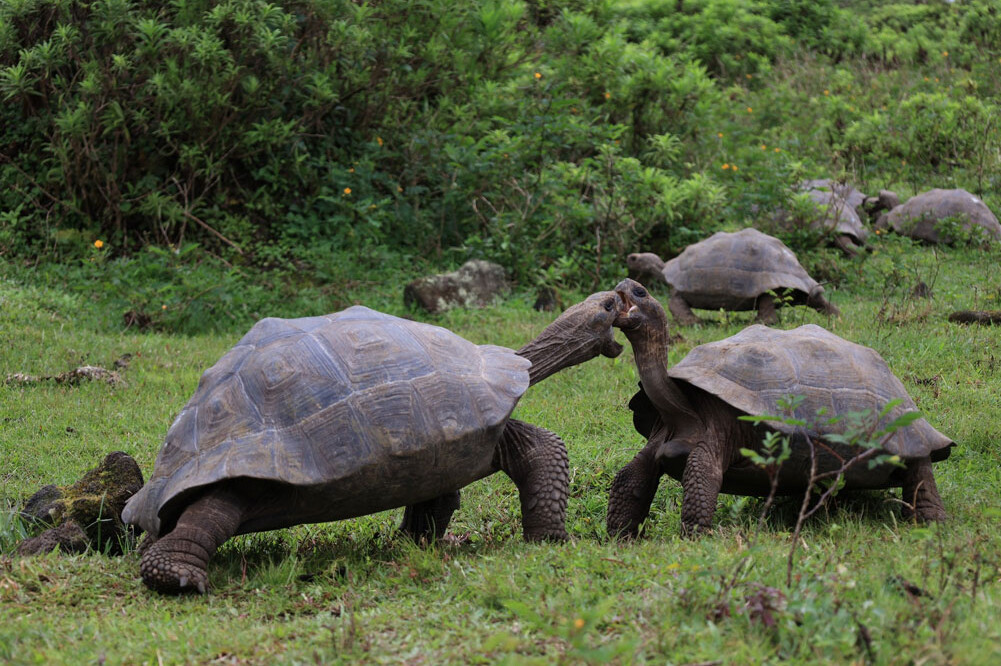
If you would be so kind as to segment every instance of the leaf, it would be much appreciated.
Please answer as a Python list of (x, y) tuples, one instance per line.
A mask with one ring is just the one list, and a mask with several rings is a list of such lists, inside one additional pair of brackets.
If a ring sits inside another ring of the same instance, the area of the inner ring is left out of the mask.
[(885, 430), (888, 432), (892, 432), (906, 426), (923, 417), (923, 414), (919, 411), (912, 411), (903, 414), (886, 426)]

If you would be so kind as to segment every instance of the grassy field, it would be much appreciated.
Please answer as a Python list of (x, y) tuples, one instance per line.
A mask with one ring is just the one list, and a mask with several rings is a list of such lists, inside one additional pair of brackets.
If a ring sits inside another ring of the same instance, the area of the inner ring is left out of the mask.
[[(39, 485), (71, 483), (113, 449), (133, 454), (148, 476), (163, 435), (207, 368), (243, 334), (191, 337), (113, 332), (88, 299), (35, 288), (23, 278), (0, 280), (0, 373), (55, 374), (84, 364), (107, 365), (126, 352), (134, 355), (122, 388), (96, 383), (73, 386), (0, 386), (0, 663), (607, 663), (998, 663), (1001, 658), (1001, 470), (1001, 331), (950, 324), (945, 316), (956, 308), (998, 308), (1001, 295), (1001, 250), (920, 248), (903, 239), (882, 237), (869, 256), (851, 262), (824, 251), (805, 259), (833, 280), (828, 293), (844, 314), (833, 322), (804, 307), (783, 311), (782, 328), (813, 322), (880, 352), (934, 426), (958, 442), (951, 458), (936, 466), (936, 477), (951, 520), (943, 526), (923, 527), (900, 523), (892, 492), (840, 499), (836, 507), (809, 520), (794, 555), (792, 585), (785, 583), (797, 502), (780, 500), (756, 535), (761, 501), (722, 495), (713, 532), (697, 541), (679, 538), (680, 484), (664, 477), (642, 541), (617, 543), (603, 533), (607, 493), (614, 474), (642, 444), (625, 406), (637, 382), (631, 351), (567, 371), (528, 391), (515, 416), (556, 430), (568, 443), (572, 475), (567, 544), (524, 544), (514, 484), (499, 474), (467, 487), (450, 531), (462, 539), (421, 549), (394, 533), (402, 511), (231, 539), (210, 566), (211, 594), (173, 598), (149, 593), (138, 580), (138, 556), (110, 557), (98, 553), (19, 558), (12, 551), (24, 528), (13, 512)], [(525, 293), (487, 310), (454, 313), (432, 320), (476, 341), (519, 347), (554, 317), (532, 311)], [(674, 363), (696, 344), (730, 336), (752, 321), (751, 314), (709, 314), (712, 324), (674, 329), (682, 336), (670, 356)], [(401, 314), (398, 284), (352, 298)], [(930, 300), (910, 295), (918, 281), (932, 287)]]

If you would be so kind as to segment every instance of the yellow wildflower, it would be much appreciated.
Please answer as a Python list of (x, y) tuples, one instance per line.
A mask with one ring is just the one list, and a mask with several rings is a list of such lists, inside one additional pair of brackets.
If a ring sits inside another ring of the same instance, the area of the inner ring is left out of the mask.
[(574, 620), (574, 626), (577, 630), (581, 629), (585, 626), (585, 622), (582, 618), (578, 618)]
[(376, 139), (377, 142), (380, 147), (384, 145), (384, 142), (382, 138), (377, 136)]
[(717, 135), (718, 138), (723, 138), (724, 134), (722, 132), (718, 132)]
[(732, 167), (731, 167), (734, 172), (738, 171), (738, 167), (736, 165), (732, 165)]
[(753, 111), (752, 107), (748, 106), (746, 109), (746, 110), (748, 113), (752, 113)]
[(540, 72), (535, 72), (534, 75), (534, 77), (536, 80), (541, 79), (542, 76)]
[(779, 153), (777, 152), (781, 152), (781, 149), (779, 147), (775, 147), (777, 148), (774, 148), (774, 152)]
[(760, 150), (767, 150), (767, 146), (765, 144), (761, 144), (760, 148), (762, 149)]
[(823, 92), (823, 93), (825, 96), (829, 96), (830, 93), (828, 89), (824, 89)]
[(166, 310), (167, 309), (167, 305), (165, 304), (164, 303), (161, 307), (162, 310)]
[(949, 52), (946, 50), (947, 51), (942, 51), (942, 55), (943, 57), (947, 57), (949, 56)]
[(103, 241), (102, 241), (98, 239), (94, 241), (94, 247), (98, 249), (102, 248), (104, 244)]
[(726, 170), (730, 169), (730, 165), (728, 163), (724, 163), (721, 168), (724, 170)]
[(605, 92), (604, 93), (604, 97), (606, 100), (610, 99), (611, 95), (611, 93), (607, 91)]
[(343, 189), (343, 191), (345, 195), (350, 195), (352, 192), (351, 188), (347, 187)]

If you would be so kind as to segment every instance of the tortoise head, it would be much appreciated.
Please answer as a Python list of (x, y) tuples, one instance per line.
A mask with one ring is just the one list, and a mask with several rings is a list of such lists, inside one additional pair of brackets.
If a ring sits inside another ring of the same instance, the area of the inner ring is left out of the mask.
[(568, 308), (534, 340), (517, 352), (531, 361), (530, 380), (533, 384), (558, 371), (589, 360), (601, 355), (611, 358), (617, 357), (624, 348), (614, 340), (614, 323), (622, 306), (615, 292), (607, 291), (593, 294), (583, 301)]
[(667, 326), (667, 319), (663, 308), (660, 304), (646, 289), (641, 283), (627, 277), (616, 286), (615, 292), (619, 298), (620, 308), (614, 322), (614, 326), (620, 328), (631, 342), (641, 337), (646, 338), (663, 333), (666, 338)]
[(657, 281), (664, 282), (663, 270), (665, 266), (665, 262), (655, 253), (646, 252), (644, 253), (632, 253), (628, 255), (626, 259), (628, 275), (631, 279), (646, 281), (651, 283)]

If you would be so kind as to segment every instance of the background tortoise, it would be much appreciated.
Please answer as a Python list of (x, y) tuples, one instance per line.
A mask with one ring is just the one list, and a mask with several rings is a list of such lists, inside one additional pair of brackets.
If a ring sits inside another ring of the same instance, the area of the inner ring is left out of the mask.
[[(791, 436), (792, 457), (780, 467), (777, 494), (798, 494), (806, 491), (810, 470), (809, 448), (801, 432), (781, 423), (757, 425), (737, 419), (742, 415), (782, 414), (777, 401), (787, 395), (805, 396), (792, 416), (806, 421), (805, 432), (815, 441), (844, 430), (843, 422), (813, 424), (821, 407), (831, 416), (868, 409), (878, 414), (891, 400), (902, 400), (886, 418), (892, 420), (917, 407), (876, 351), (847, 341), (813, 324), (786, 331), (754, 325), (725, 340), (698, 346), (668, 371), (667, 319), (661, 306), (640, 284), (627, 279), (616, 287), (624, 306), (617, 323), (632, 344), (642, 388), (630, 402), (637, 430), (649, 439), (647, 445), (615, 476), (608, 506), (607, 527), (612, 535), (635, 536), (649, 511), (660, 476), (665, 473), (683, 482), (682, 531), (689, 534), (709, 528), (719, 492), (765, 496), (771, 488), (767, 474), (739, 452), (742, 447), (756, 450), (769, 427)], [(904, 468), (886, 463), (870, 469), (866, 463), (851, 466), (844, 477), (846, 490), (902, 487), (906, 514), (922, 520), (943, 520), (946, 516), (932, 473), (932, 462), (947, 458), (954, 443), (920, 418), (901, 428), (882, 447), (903, 460)], [(816, 447), (818, 472), (837, 469), (854, 451), (847, 446), (828, 441)]]
[(170, 427), (148, 483), (128, 502), (122, 517), (159, 539), (144, 550), (139, 570), (147, 587), (166, 592), (207, 588), (206, 562), (231, 535), (353, 517), (409, 504), (402, 528), (415, 536), (442, 533), (458, 503), (458, 488), (501, 469), (515, 481), (520, 493), (526, 539), (563, 539), (569, 476), (565, 445), (553, 432), (508, 418), (525, 389), (555, 372), (600, 355), (616, 356), (623, 348), (613, 341), (616, 295), (604, 291), (569, 309), (519, 352), (498, 346), (476, 345), (443, 328), (409, 321), (357, 306), (332, 315), (294, 319), (264, 318), (201, 377), (197, 390)]
[(668, 283), (672, 291), (668, 306), (672, 314), (682, 325), (701, 323), (690, 308), (740, 311), (757, 309), (757, 321), (770, 324), (777, 320), (777, 303), (771, 292), (785, 292), (791, 296), (793, 304), (805, 304), (824, 314), (839, 315), (838, 309), (824, 298), (824, 290), (799, 263), (794, 253), (778, 239), (751, 228), (732, 233), (718, 232), (707, 239), (687, 247), (680, 255), (665, 263), (654, 253), (633, 253), (626, 258), (630, 275), (642, 279), (653, 276)]
[(840, 190), (833, 186), (830, 190), (819, 187), (810, 187), (806, 193), (817, 207), (817, 212), (811, 223), (811, 227), (829, 232), (833, 235), (832, 244), (850, 257), (857, 255), (868, 239), (869, 232), (860, 215), (859, 210), (865, 198), (862, 193), (847, 186), (842, 185)]
[[(924, 242), (935, 244), (940, 242), (953, 243), (959, 240), (957, 232), (961, 229), (967, 233), (980, 232), (989, 241), (1001, 240), (1001, 225), (992, 211), (977, 197), (965, 190), (959, 189), (933, 189), (915, 196), (893, 209), (878, 221), (877, 228), (883, 229), (891, 228), (896, 232)], [(950, 218), (956, 221), (957, 229), (942, 225)]]

